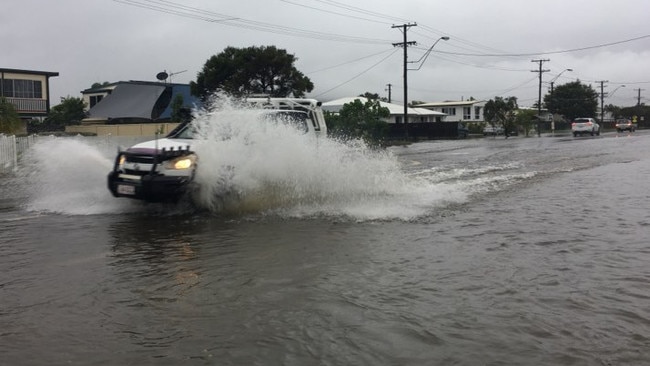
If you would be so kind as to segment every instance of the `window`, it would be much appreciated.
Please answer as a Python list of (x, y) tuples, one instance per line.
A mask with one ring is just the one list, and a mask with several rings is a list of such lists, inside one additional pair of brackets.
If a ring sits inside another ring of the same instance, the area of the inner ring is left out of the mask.
[(463, 120), (470, 120), (471, 118), (471, 107), (463, 107)]
[(456, 108), (442, 108), (442, 112), (446, 114), (451, 116), (455, 116), (456, 114)]
[(41, 81), (31, 80), (7, 79), (3, 79), (3, 95), (7, 97), (19, 98), (34, 99), (42, 99), (42, 85)]
[(89, 97), (90, 105), (89, 107), (91, 108), (98, 103), (103, 99), (103, 95), (97, 95), (95, 96), (91, 96)]
[(474, 114), (474, 119), (479, 120), (480, 120), (480, 117), (481, 107), (474, 107), (475, 115)]

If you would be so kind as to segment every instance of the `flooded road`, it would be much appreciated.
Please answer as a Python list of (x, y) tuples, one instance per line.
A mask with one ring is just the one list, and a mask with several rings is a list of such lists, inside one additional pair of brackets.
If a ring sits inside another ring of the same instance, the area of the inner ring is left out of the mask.
[[(650, 365), (650, 188), (650, 132), (640, 131), (633, 134), (606, 133), (599, 137), (492, 138), (418, 143), (380, 153), (335, 144), (323, 146), (332, 161), (275, 163), (262, 180), (257, 174), (270, 164), (249, 159), (240, 171), (251, 171), (232, 184), (259, 187), (259, 182), (271, 182), (273, 199), (256, 204), (253, 195), (227, 210), (202, 210), (191, 204), (177, 206), (147, 205), (111, 197), (104, 182), (115, 150), (114, 141), (59, 139), (39, 141), (18, 172), (0, 175), (0, 364), (15, 365), (426, 365)], [(302, 190), (279, 190), (277, 177), (291, 177)], [(277, 157), (300, 155), (292, 151), (279, 151)]]

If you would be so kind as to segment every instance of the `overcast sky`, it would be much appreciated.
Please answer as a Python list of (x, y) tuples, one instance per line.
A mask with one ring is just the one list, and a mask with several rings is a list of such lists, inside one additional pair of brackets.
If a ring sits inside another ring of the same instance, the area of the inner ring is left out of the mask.
[[(392, 45), (403, 41), (403, 32), (393, 25), (418, 24), (408, 28), (407, 39), (418, 43), (407, 48), (409, 67), (420, 69), (408, 72), (408, 99), (428, 102), (516, 96), (521, 106), (530, 106), (537, 101), (539, 80), (535, 60), (544, 59), (542, 95), (548, 92), (552, 79), (556, 86), (578, 79), (600, 91), (600, 82), (605, 80), (606, 104), (634, 105), (640, 89), (643, 103), (650, 93), (650, 2), (646, 0), (490, 0), (407, 0), (401, 1), (369, 0), (139, 0), (4, 0), (0, 17), (0, 67), (59, 72), (60, 76), (51, 79), (51, 94), (54, 105), (64, 96), (81, 97), (80, 92), (96, 82), (136, 80), (156, 81), (156, 74), (164, 70), (172, 74), (172, 82), (187, 83), (194, 80), (208, 58), (227, 47), (274, 46), (284, 49), (298, 58), (295, 66), (312, 80), (316, 88), (307, 95), (323, 101), (370, 92), (388, 97), (388, 84), (392, 84), (392, 101), (403, 104), (403, 49)], [(429, 57), (418, 63), (430, 46), (443, 35), (451, 38), (447, 41), (439, 41)]]

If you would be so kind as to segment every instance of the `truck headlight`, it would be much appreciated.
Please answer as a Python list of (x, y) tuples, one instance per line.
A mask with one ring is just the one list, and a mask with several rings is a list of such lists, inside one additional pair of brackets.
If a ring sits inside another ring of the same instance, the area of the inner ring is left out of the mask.
[(192, 168), (195, 164), (197, 159), (196, 155), (191, 154), (168, 160), (163, 163), (163, 168), (171, 170), (183, 170)]

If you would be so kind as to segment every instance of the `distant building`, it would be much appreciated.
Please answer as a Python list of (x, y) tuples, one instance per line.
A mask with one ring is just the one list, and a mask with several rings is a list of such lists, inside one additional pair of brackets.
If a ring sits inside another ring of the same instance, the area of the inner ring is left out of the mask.
[(43, 119), (48, 115), (50, 108), (50, 89), (49, 78), (59, 76), (59, 72), (54, 72), (0, 68), (0, 97), (4, 97), (7, 101), (13, 105), (21, 118), (26, 121), (33, 119)]
[[(441, 112), (423, 108), (407, 108), (408, 123), (423, 122), (444, 122), (446, 114)], [(324, 111), (335, 112), (335, 113), (342, 109), (345, 104), (352, 103), (356, 100), (366, 103), (369, 99), (365, 97), (346, 97), (323, 103), (322, 108)], [(390, 115), (386, 122), (393, 124), (403, 123), (404, 115), (404, 106), (380, 101), (381, 106), (389, 109)]]
[(446, 121), (471, 122), (484, 122), (484, 111), (485, 101), (469, 100), (467, 101), (456, 101), (434, 102), (426, 103), (417, 105), (418, 108), (424, 108), (446, 114)]
[(137, 81), (122, 81), (94, 88), (86, 89), (81, 92), (88, 109), (88, 117), (82, 120), (82, 125), (93, 124), (115, 124), (161, 122), (169, 122), (171, 118), (173, 100), (180, 95), (183, 100), (183, 110), (187, 113), (201, 103), (197, 97), (191, 95), (189, 85), (157, 82)]

